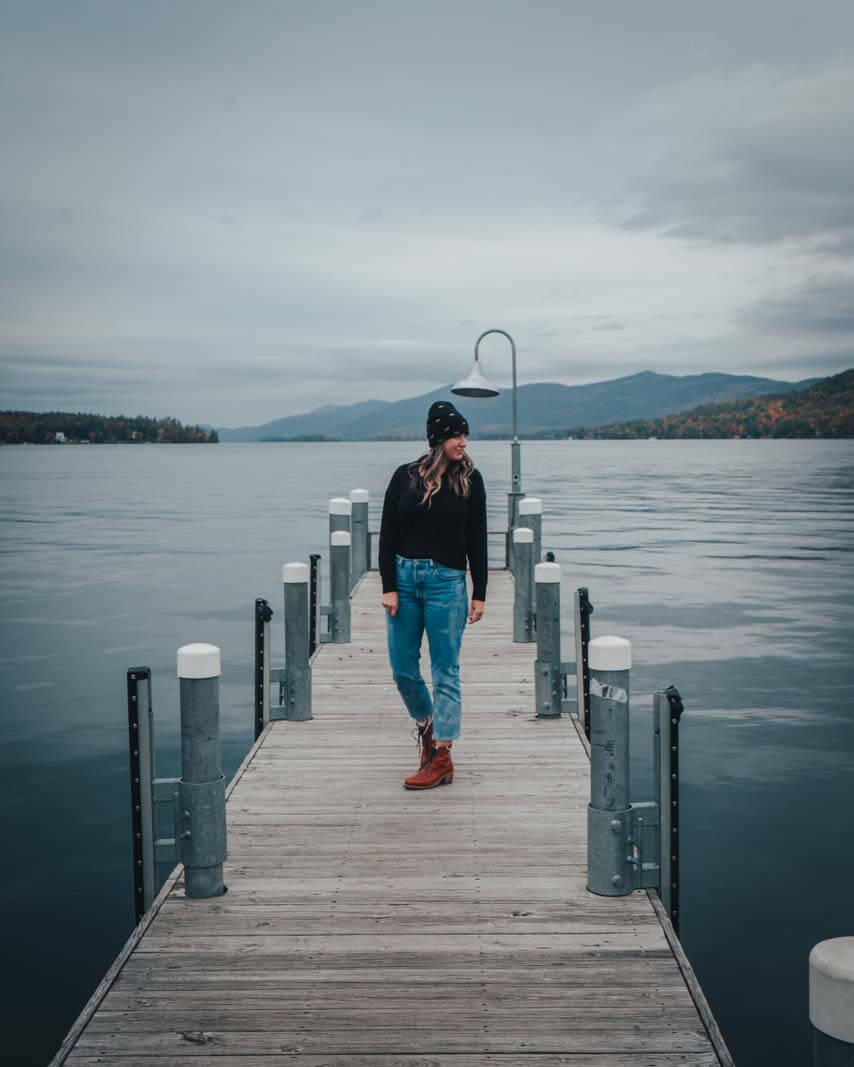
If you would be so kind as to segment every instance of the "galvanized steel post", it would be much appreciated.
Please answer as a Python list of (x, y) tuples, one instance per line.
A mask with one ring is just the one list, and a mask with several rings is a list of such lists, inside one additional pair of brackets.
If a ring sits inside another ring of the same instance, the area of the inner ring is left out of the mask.
[(295, 721), (303, 721), (312, 719), (309, 610), (310, 565), (300, 562), (293, 562), (282, 566), (285, 632), (285, 663), (284, 680), (281, 687), (281, 704), (284, 711), (284, 718)]
[(223, 865), (226, 855), (225, 780), (221, 770), (219, 723), (219, 680), (221, 672), (220, 648), (207, 644), (191, 644), (179, 648), (177, 654), (177, 670), (180, 688), (181, 746), (182, 776), (178, 785), (178, 808), (176, 823), (179, 857), (185, 868), (185, 892), (188, 897), (201, 898), (223, 895)]
[(532, 620), (533, 568), (532, 552), (534, 535), (532, 530), (526, 527), (516, 527), (513, 532), (515, 566), (514, 579), (513, 641), (517, 643), (529, 643), (534, 641)]
[(591, 797), (588, 809), (588, 872), (587, 889), (599, 895), (612, 896), (627, 895), (633, 888), (632, 856), (628, 843), (632, 829), (632, 813), (629, 798), (629, 707), (631, 652), (631, 642), (618, 637), (608, 636), (593, 639), (589, 645), (590, 684)]
[(813, 1030), (813, 1067), (852, 1067), (854, 1063), (854, 935), (824, 940), (813, 947), (809, 956), (809, 1015)]
[(562, 707), (561, 646), (560, 619), (560, 590), (561, 568), (556, 562), (538, 563), (534, 568), (536, 607), (536, 623), (537, 657), (535, 664), (535, 692), (536, 712), (537, 718), (561, 716)]
[(519, 501), (518, 508), (518, 518), (519, 522), (533, 531), (533, 563), (538, 564), (542, 558), (542, 518), (543, 504), (540, 498), (526, 496)]
[(330, 598), (330, 635), (333, 643), (349, 643), (351, 639), (350, 594), (350, 571), (351, 537), (349, 531), (341, 530), (330, 534), (330, 583), (331, 587)]
[(365, 572), (369, 569), (368, 548), (368, 529), (369, 491), (362, 489), (355, 489), (350, 492), (351, 509), (351, 534), (352, 538), (351, 553), (351, 588), (355, 586)]

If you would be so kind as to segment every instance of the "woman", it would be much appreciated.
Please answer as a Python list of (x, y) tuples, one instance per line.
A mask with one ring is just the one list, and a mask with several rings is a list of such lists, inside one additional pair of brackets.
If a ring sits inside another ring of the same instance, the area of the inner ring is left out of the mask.
[[(416, 722), (420, 754), (420, 769), (404, 781), (405, 788), (422, 789), (452, 782), (451, 744), (460, 736), (461, 704), (459, 653), (465, 623), (476, 623), (484, 614), (487, 577), (486, 498), (483, 479), (466, 452), (468, 423), (450, 402), (435, 402), (429, 409), (427, 420), (429, 451), (414, 462), (397, 467), (385, 493), (379, 545), (379, 564), (387, 622), (388, 649), (393, 676), (411, 718)], [(427, 629), (433, 682), (432, 698), (419, 669), (422, 636)], [(466, 583), (466, 558), (471, 569), (473, 587), (470, 611)]]

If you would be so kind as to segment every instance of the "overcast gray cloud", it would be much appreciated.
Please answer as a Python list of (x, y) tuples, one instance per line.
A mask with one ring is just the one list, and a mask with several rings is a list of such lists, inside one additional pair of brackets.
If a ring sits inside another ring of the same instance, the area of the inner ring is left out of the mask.
[[(849, 313), (854, 272), (854, 50), (854, 7), (849, 2), (718, 4), (711, 10), (682, 2), (526, 3), (343, 3), (82, 2), (34, 3), (6, 11), (0, 70), (0, 134), (6, 147), (0, 186), (0, 406), (156, 413), (224, 425), (257, 423), (324, 403), (409, 396), (465, 374), (474, 338), (490, 325), (509, 329), (517, 341), (521, 380), (589, 381), (647, 369), (679, 373), (722, 370), (795, 379), (839, 370), (854, 363), (854, 324)], [(509, 359), (500, 337), (481, 347), (491, 378), (509, 380)]]

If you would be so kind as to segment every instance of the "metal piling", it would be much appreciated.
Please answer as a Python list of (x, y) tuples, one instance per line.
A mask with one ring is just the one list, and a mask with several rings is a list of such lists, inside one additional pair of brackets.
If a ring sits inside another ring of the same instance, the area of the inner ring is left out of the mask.
[(178, 649), (177, 666), (180, 689), (181, 749), (182, 776), (178, 785), (178, 811), (176, 826), (179, 856), (185, 867), (185, 892), (188, 897), (203, 898), (223, 895), (223, 865), (226, 855), (225, 780), (221, 768), (219, 724), (219, 682), (221, 671), (220, 649), (207, 644), (191, 644)]

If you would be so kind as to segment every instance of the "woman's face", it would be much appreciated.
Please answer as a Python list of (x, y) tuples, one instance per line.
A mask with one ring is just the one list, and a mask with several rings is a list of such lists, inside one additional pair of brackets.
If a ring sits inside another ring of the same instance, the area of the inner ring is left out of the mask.
[(449, 461), (457, 461), (461, 459), (465, 451), (467, 440), (466, 434), (457, 436), (446, 439), (444, 443), (444, 456)]

